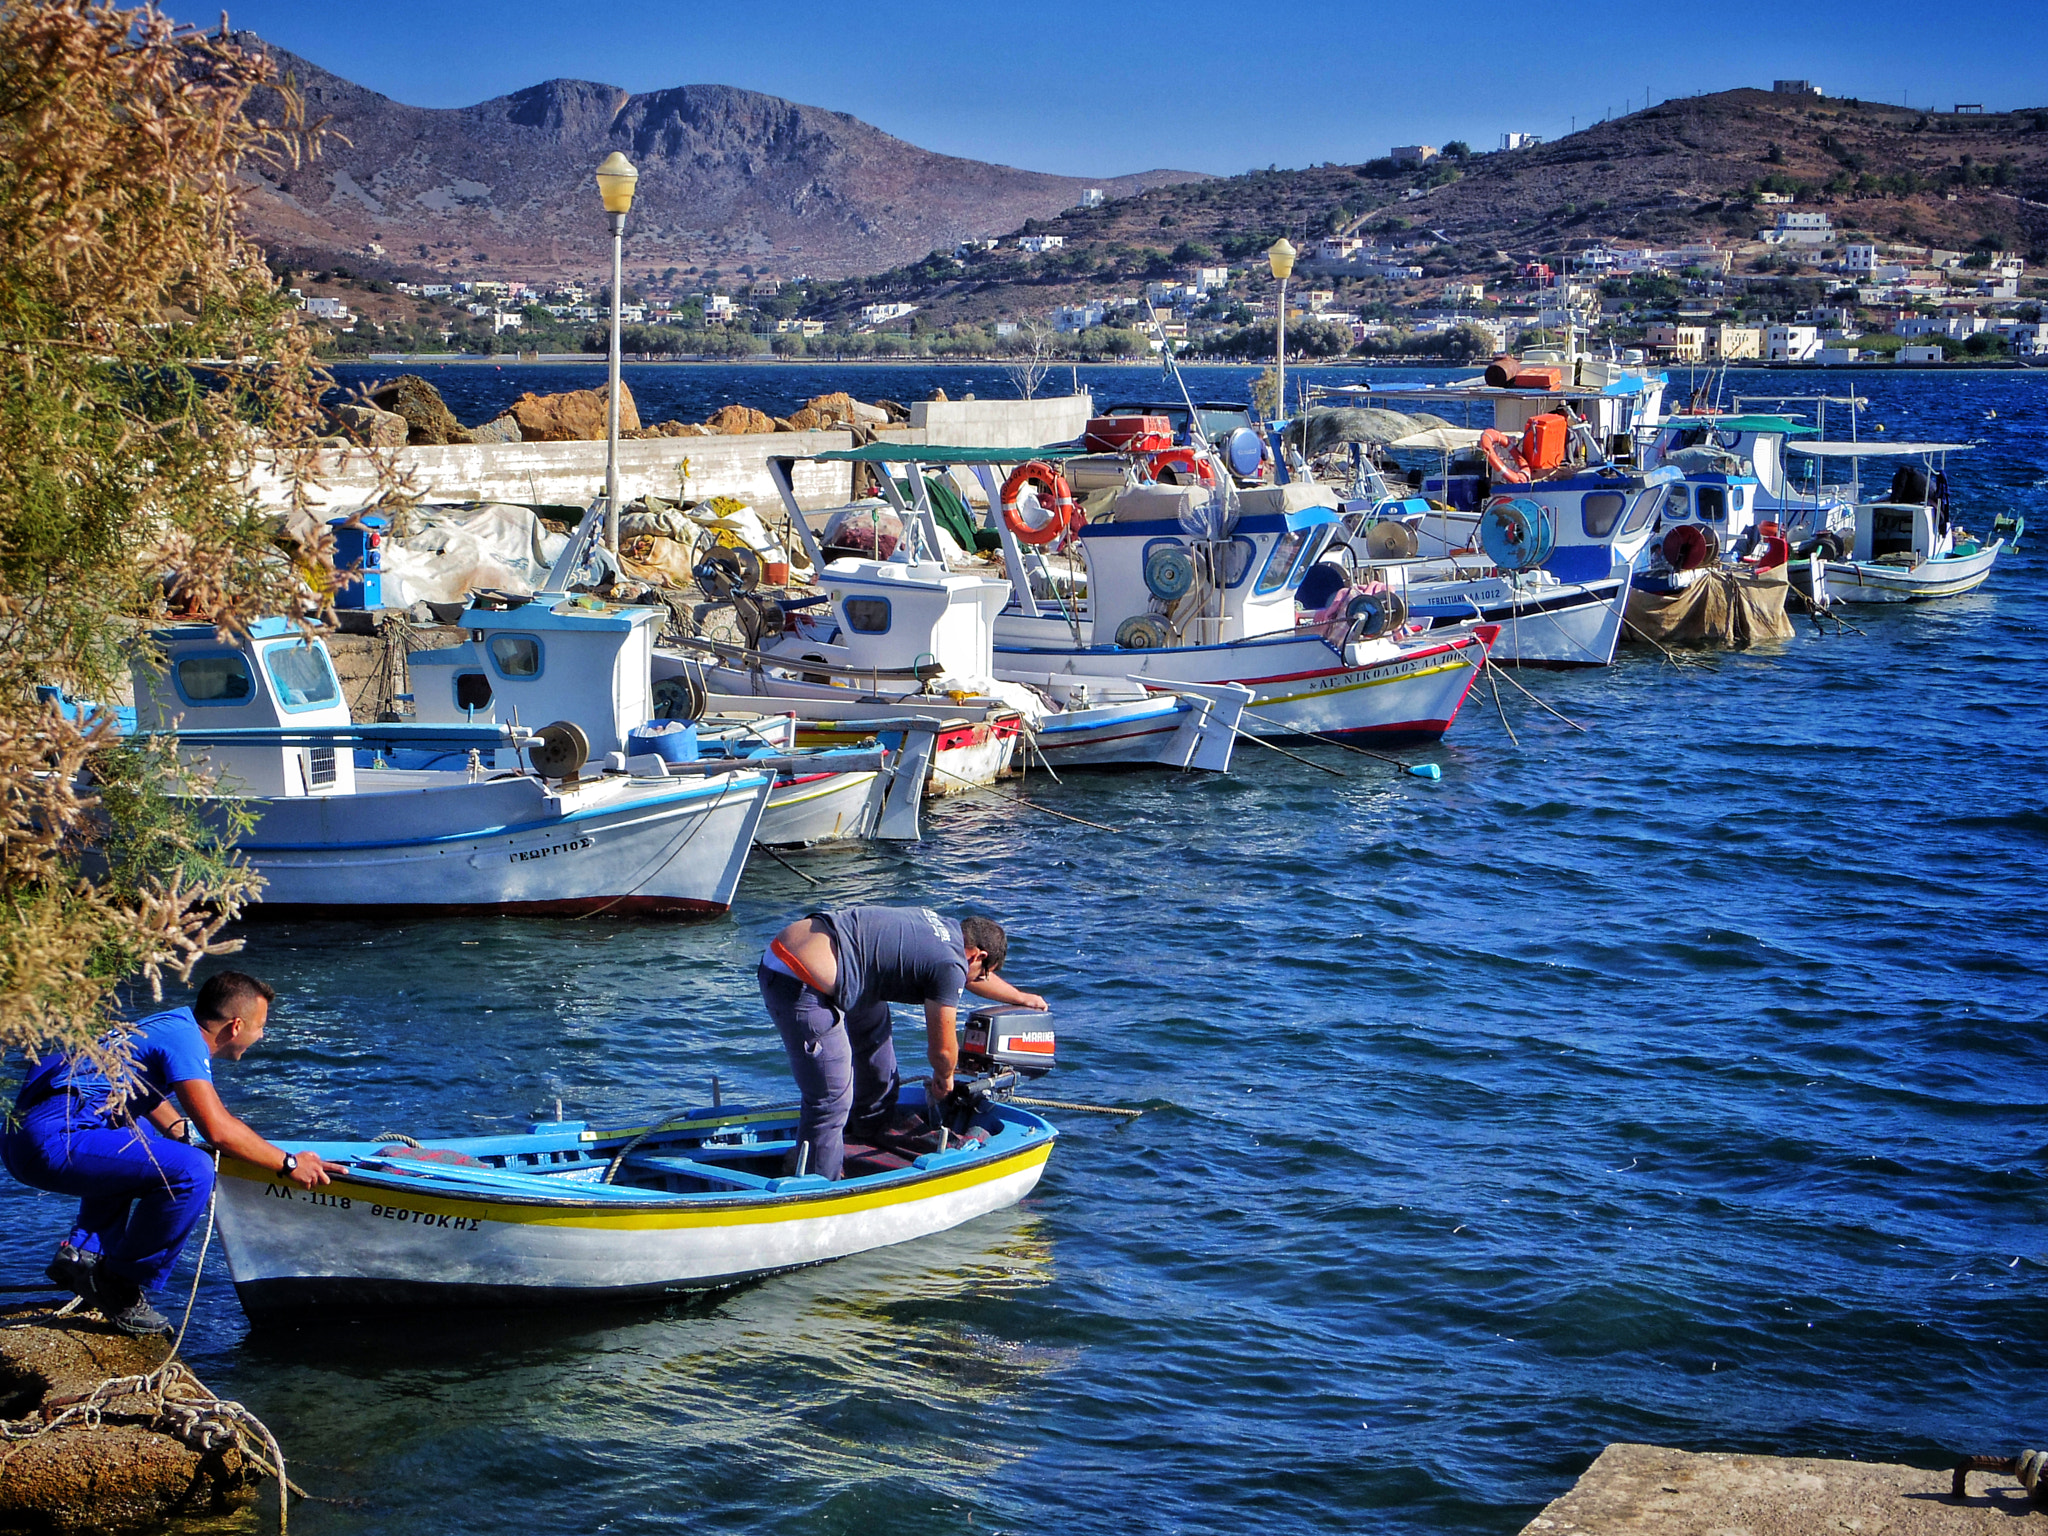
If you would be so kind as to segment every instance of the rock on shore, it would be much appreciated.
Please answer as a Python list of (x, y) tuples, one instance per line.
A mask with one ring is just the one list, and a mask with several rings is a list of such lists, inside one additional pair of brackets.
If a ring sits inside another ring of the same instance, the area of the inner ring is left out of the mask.
[[(155, 1531), (180, 1516), (226, 1513), (255, 1499), (261, 1478), (233, 1445), (205, 1453), (171, 1435), (150, 1427), (151, 1408), (139, 1397), (114, 1397), (103, 1411), (101, 1427), (68, 1426), (4, 1445), (5, 1463), (0, 1466), (0, 1532), (58, 1536)], [(122, 1335), (91, 1312), (58, 1318), (46, 1305), (10, 1309), (0, 1330), (0, 1419), (34, 1419), (66, 1397), (89, 1392), (108, 1378), (151, 1373), (168, 1358), (168, 1339), (137, 1339)]]

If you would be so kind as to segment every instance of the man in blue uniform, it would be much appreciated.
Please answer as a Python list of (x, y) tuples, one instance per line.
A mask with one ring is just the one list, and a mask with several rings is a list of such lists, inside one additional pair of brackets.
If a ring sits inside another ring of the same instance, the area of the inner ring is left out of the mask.
[(848, 1123), (865, 1132), (887, 1126), (895, 1108), (899, 1084), (889, 1003), (922, 1003), (926, 1013), (930, 1103), (936, 1103), (952, 1090), (957, 1054), (955, 1014), (963, 989), (993, 1000), (1043, 1010), (1044, 998), (1019, 990), (995, 974), (1006, 956), (1007, 940), (1003, 927), (984, 916), (955, 922), (925, 908), (856, 907), (808, 916), (787, 926), (771, 942), (756, 973), (765, 1005), (784, 1042), (801, 1097), (798, 1141), (809, 1146), (808, 1170), (833, 1180), (841, 1176)]
[(169, 1323), (146, 1299), (167, 1277), (191, 1229), (207, 1209), (214, 1181), (213, 1158), (190, 1142), (193, 1125), (213, 1147), (270, 1170), (307, 1190), (328, 1183), (328, 1169), (312, 1151), (288, 1154), (262, 1138), (222, 1105), (211, 1080), (212, 1059), (237, 1060), (262, 1037), (274, 989), (240, 972), (218, 972), (202, 986), (192, 1005), (145, 1018), (125, 1036), (110, 1033), (98, 1046), (104, 1061), (115, 1061), (125, 1052), (128, 1065), (109, 1072), (88, 1056), (51, 1053), (30, 1071), (0, 1139), (0, 1162), (25, 1185), (80, 1198), (77, 1221), (47, 1271), (52, 1281), (77, 1293), (126, 1333), (168, 1332)]

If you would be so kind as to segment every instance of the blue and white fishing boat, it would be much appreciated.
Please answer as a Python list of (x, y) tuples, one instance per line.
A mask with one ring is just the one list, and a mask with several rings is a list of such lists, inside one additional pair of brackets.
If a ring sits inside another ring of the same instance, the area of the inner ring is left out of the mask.
[[(876, 444), (820, 456), (821, 460), (867, 462), (881, 470), (882, 499), (874, 504), (900, 522), (906, 541), (889, 559), (866, 559), (829, 552), (811, 524), (847, 509), (806, 513), (796, 502), (791, 475), (794, 460), (770, 460), (770, 468), (824, 598), (788, 605), (751, 655), (722, 650), (710, 680), (721, 691), (775, 699), (804, 714), (816, 706), (835, 706), (840, 719), (858, 721), (859, 714), (935, 708), (934, 690), (956, 709), (978, 711), (993, 732), (1006, 714), (1013, 723), (1009, 740), (993, 737), (1013, 754), (1019, 737), (1028, 736), (1030, 756), (1051, 766), (1163, 766), (1186, 770), (1226, 771), (1251, 691), (1229, 683), (1132, 675), (1148, 669), (1112, 664), (1078, 673), (1055, 666), (1011, 665), (994, 640), (1012, 585), (977, 562), (964, 569), (949, 563), (934, 511), (927, 473), (975, 463), (977, 455), (1006, 451)], [(947, 737), (932, 760), (935, 781), (986, 782), (1011, 765), (1008, 756), (981, 779), (947, 761)]]
[(325, 1188), (309, 1192), (232, 1156), (221, 1158), (217, 1219), (237, 1294), (251, 1318), (320, 1317), (455, 1307), (531, 1307), (645, 1300), (716, 1289), (938, 1233), (1018, 1202), (1037, 1185), (1057, 1136), (1051, 1124), (1008, 1100), (1017, 1082), (1052, 1066), (1055, 1041), (1046, 1013), (997, 1008), (972, 1014), (962, 1033), (960, 1092), (932, 1112), (918, 1084), (905, 1084), (892, 1133), (849, 1146), (843, 1177), (835, 1182), (803, 1171), (795, 1106), (745, 1107), (712, 1103), (651, 1124), (598, 1129), (579, 1121), (542, 1122), (509, 1136), (309, 1143), (319, 1157), (345, 1166)]
[(1383, 583), (1400, 597), (1408, 622), (1433, 627), (1480, 621), (1500, 628), (1491, 659), (1519, 665), (1567, 668), (1609, 664), (1622, 630), (1635, 561), (1649, 539), (1665, 472), (1642, 475), (1630, 464), (1633, 428), (1659, 406), (1665, 377), (1609, 360), (1531, 354), (1520, 360), (1498, 358), (1485, 374), (1441, 385), (1329, 391), (1327, 398), (1478, 417), (1488, 424), (1434, 427), (1389, 445), (1391, 452), (1423, 458), (1401, 491), (1361, 462), (1345, 505), (1345, 562), (1364, 585)]
[(413, 708), (418, 721), (441, 724), (551, 720), (571, 722), (583, 732), (593, 757), (623, 766), (629, 758), (654, 750), (666, 759), (670, 776), (679, 779), (726, 771), (738, 763), (774, 774), (776, 782), (754, 838), (761, 846), (786, 847), (871, 838), (916, 841), (920, 792), (942, 724), (912, 711), (889, 723), (891, 740), (827, 749), (801, 749), (789, 711), (763, 716), (768, 705), (745, 699), (712, 700), (697, 678), (654, 674), (655, 644), (668, 610), (611, 604), (595, 597), (545, 591), (536, 598), (478, 593), (456, 621), (470, 637), (454, 646), (414, 651), (409, 658)]
[[(1448, 728), (1482, 664), (1492, 630), (1467, 628), (1421, 642), (1398, 634), (1383, 618), (1344, 614), (1309, 622), (1295, 605), (1295, 588), (1338, 530), (1338, 516), (1328, 492), (1303, 484), (1236, 489), (1210, 451), (1187, 450), (1190, 483), (1165, 484), (1133, 478), (1089, 496), (1085, 518), (1069, 503), (1073, 491), (1057, 465), (1078, 455), (1063, 449), (926, 448), (879, 444), (852, 452), (940, 464), (974, 477), (1007, 577), (993, 625), (993, 667), (998, 678), (1102, 711), (1105, 697), (1130, 716), (1101, 720), (1103, 735), (1071, 737), (1077, 760), (1191, 764), (1185, 744), (1196, 731), (1263, 736), (1309, 733), (1371, 733), (1394, 739), (1434, 740)], [(1190, 713), (1175, 733), (1146, 720), (1162, 694), (1179, 697)], [(1031, 527), (1030, 513), (1057, 515), (1058, 526)], [(1084, 760), (1077, 751), (1097, 746), (1118, 754)], [(1047, 756), (1056, 768), (1057, 732), (1046, 731)], [(1220, 732), (1228, 710), (1243, 722)]]
[[(326, 647), (280, 620), (261, 621), (242, 644), (225, 644), (211, 625), (185, 625), (155, 635), (161, 665), (139, 653), (134, 668), (137, 732), (178, 736), (181, 756), (218, 776), (207, 804), (255, 818), (235, 844), (265, 880), (263, 911), (352, 913), (705, 914), (727, 910), (772, 787), (772, 776), (742, 765), (686, 780), (672, 779), (655, 753), (620, 758), (589, 774), (589, 743), (575, 725), (556, 721), (536, 731), (502, 726), (358, 726), (352, 721)], [(464, 768), (440, 769), (358, 766), (357, 751), (421, 738), (445, 743), (465, 729), (475, 733)]]

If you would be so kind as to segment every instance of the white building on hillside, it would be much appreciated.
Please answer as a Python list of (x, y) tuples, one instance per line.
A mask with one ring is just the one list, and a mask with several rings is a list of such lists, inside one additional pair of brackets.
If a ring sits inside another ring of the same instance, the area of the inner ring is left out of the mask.
[(1835, 233), (1829, 215), (1818, 212), (1780, 212), (1772, 229), (1759, 231), (1758, 240), (1773, 245), (1820, 246), (1832, 241)]
[(1773, 325), (1766, 329), (1764, 339), (1766, 361), (1804, 362), (1813, 360), (1822, 348), (1818, 328), (1810, 325)]
[(1019, 238), (1018, 249), (1027, 254), (1038, 254), (1062, 248), (1064, 244), (1064, 237), (1056, 235), (1028, 235)]

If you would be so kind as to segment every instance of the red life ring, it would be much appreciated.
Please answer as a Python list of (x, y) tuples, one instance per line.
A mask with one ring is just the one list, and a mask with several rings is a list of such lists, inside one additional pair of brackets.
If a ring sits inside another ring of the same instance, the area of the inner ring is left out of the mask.
[(1528, 483), (1532, 477), (1517, 456), (1515, 440), (1494, 428), (1488, 428), (1481, 432), (1478, 446), (1492, 470), (1494, 480), (1509, 483)]
[(1170, 469), (1177, 472), (1176, 483), (1188, 483), (1191, 479), (1205, 486), (1214, 486), (1215, 472), (1209, 461), (1189, 446), (1176, 446), (1153, 453), (1149, 461), (1149, 472), (1155, 481), (1159, 480), (1163, 471)]
[[(1023, 543), (1034, 546), (1052, 544), (1069, 531), (1078, 529), (1081, 520), (1067, 480), (1055, 467), (1043, 461), (1029, 461), (1017, 466), (1006, 480), (1000, 498), (1001, 513), (1011, 532)], [(1025, 521), (1019, 509), (1020, 495), (1027, 485), (1035, 489), (1041, 504), (1051, 510), (1043, 525), (1034, 527)]]

